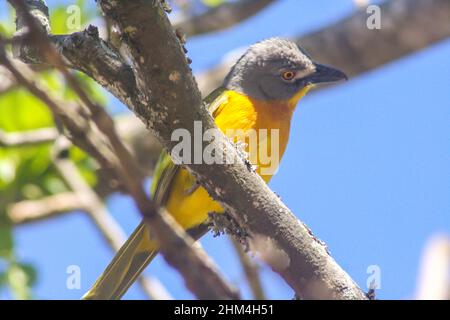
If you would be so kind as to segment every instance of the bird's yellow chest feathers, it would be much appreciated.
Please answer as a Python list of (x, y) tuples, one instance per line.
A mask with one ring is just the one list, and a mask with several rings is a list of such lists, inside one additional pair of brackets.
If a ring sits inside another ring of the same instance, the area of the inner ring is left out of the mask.
[[(218, 99), (218, 104), (213, 113), (216, 124), (221, 131), (236, 142), (243, 142), (243, 148), (248, 154), (250, 162), (256, 166), (257, 173), (261, 175), (264, 180), (268, 182), (277, 168), (286, 147), (289, 136), (290, 124), (293, 111), (299, 99), (309, 90), (305, 88), (290, 100), (285, 102), (273, 101), (268, 102), (255, 100), (233, 91), (225, 91)], [(184, 228), (189, 228), (205, 221), (209, 212), (219, 212), (223, 211), (220, 205), (212, 199), (204, 188), (198, 187), (192, 193), (192, 186), (196, 181), (185, 169), (181, 169), (174, 178), (169, 196), (166, 205), (167, 209)]]
[(223, 132), (235, 142), (240, 141), (248, 155), (250, 162), (256, 166), (258, 172), (267, 183), (275, 172), (284, 153), (289, 138), (290, 124), (293, 111), (298, 101), (306, 92), (301, 92), (288, 101), (262, 101), (254, 99), (233, 91), (225, 91), (221, 99), (221, 103), (213, 113), (216, 124)]
[(247, 130), (251, 129), (258, 130), (264, 129), (271, 130), (269, 129), (283, 130), (283, 134), (288, 132), (293, 109), (289, 107), (289, 102), (268, 101), (270, 102), (253, 99), (239, 93), (232, 91), (225, 91), (221, 105), (215, 110), (213, 114), (216, 124), (225, 134), (227, 130)]

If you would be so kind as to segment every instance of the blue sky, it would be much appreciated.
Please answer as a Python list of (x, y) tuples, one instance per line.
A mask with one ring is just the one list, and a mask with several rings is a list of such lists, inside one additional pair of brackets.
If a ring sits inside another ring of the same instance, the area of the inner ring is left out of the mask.
[[(450, 39), (353, 79), (345, 83), (306, 97), (300, 102), (293, 119), (290, 141), (279, 171), (270, 185), (299, 218), (307, 223), (319, 238), (326, 242), (334, 259), (366, 290), (367, 268), (372, 265), (379, 266), (381, 271), (381, 289), (376, 292), (379, 299), (401, 299), (413, 296), (421, 252), (426, 240), (435, 233), (450, 233), (450, 200), (449, 196), (450, 166), (449, 158), (450, 142), (449, 110), (450, 104)], [(22, 259), (35, 265), (39, 272), (39, 279), (34, 291), (37, 298), (54, 299), (78, 299), (89, 287), (113, 255), (84, 213), (74, 213), (46, 222), (17, 228), (15, 233), (18, 253)], [(224, 54), (231, 50), (271, 36), (290, 36), (306, 33), (340, 19), (354, 10), (351, 0), (329, 1), (321, 0), (313, 1), (281, 0), (240, 25), (222, 32), (188, 39), (189, 56), (193, 59), (194, 72), (207, 69), (217, 63)], [(225, 237), (214, 238), (209, 235), (201, 242), (231, 282), (242, 283), (244, 279), (234, 253)], [(160, 257), (146, 270), (146, 274), (158, 277), (175, 298), (192, 298), (180, 278)], [(130, 198), (115, 194), (108, 201), (109, 208), (129, 234), (139, 220), (139, 216)], [(264, 288), (271, 299), (291, 299), (293, 291), (268, 268), (263, 265)], [(70, 265), (80, 265), (82, 286), (81, 290), (67, 290), (66, 285), (66, 268)], [(130, 299), (144, 297), (136, 285), (125, 297)], [(125, 110), (114, 100), (110, 100), (115, 110)], [(249, 297), (249, 289), (244, 287), (244, 296)], [(61, 1), (48, 1), (50, 7)]]

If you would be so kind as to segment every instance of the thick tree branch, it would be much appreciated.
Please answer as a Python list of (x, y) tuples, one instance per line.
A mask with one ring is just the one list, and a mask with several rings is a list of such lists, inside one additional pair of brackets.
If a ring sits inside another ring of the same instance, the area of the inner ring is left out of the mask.
[[(449, 2), (444, 0), (423, 1), (419, 0), (400, 0), (396, 1), (388, 1), (381, 6), (382, 30), (369, 30), (366, 26), (367, 13), (362, 9), (350, 17), (318, 31), (296, 39), (316, 59), (339, 67), (354, 76), (410, 53), (450, 36)], [(82, 71), (90, 76), (132, 109), (141, 103), (133, 99), (136, 88), (134, 76), (131, 69), (119, 53), (98, 37), (93, 26), (89, 31), (78, 32), (71, 35), (50, 36), (50, 38), (72, 68)], [(207, 94), (221, 84), (225, 75), (236, 60), (231, 59), (196, 77), (202, 93)], [(141, 125), (138, 132), (130, 138), (133, 143), (133, 152), (142, 162), (144, 169), (152, 169), (155, 158), (148, 162), (144, 162), (148, 154), (147, 150), (158, 151), (158, 144), (142, 144), (143, 141), (156, 141)], [(47, 63), (37, 53), (27, 49), (27, 44), (18, 40), (15, 51), (19, 58), (36, 63)], [(0, 67), (0, 78), (6, 81), (0, 81), (0, 92), (15, 85), (6, 71)], [(29, 1), (37, 13), (40, 9), (45, 16), (47, 10), (36, 1)], [(106, 194), (115, 190), (102, 182), (100, 185), (101, 193)], [(40, 20), (45, 30), (49, 30), (48, 16)], [(21, 23), (18, 30), (20, 35), (26, 32), (25, 24)], [(129, 121), (130, 127), (139, 122), (135, 119)], [(157, 156), (158, 152), (150, 153)], [(144, 133), (146, 138), (141, 138)]]
[[(230, 158), (237, 160), (232, 165), (185, 165), (196, 176), (200, 184), (234, 216), (250, 233), (252, 246), (291, 286), (303, 298), (366, 299), (365, 295), (328, 254), (324, 246), (314, 238), (307, 227), (296, 218), (255, 172), (251, 171), (245, 161), (241, 159), (237, 151), (227, 138), (223, 136), (211, 143), (217, 152), (226, 151)], [(201, 97), (189, 68), (180, 43), (159, 3), (154, 1), (144, 1), (122, 2), (104, 0), (99, 2), (104, 13), (116, 22), (132, 59), (140, 100), (145, 108), (132, 108), (169, 150), (177, 143), (171, 140), (171, 132), (177, 128), (186, 128), (193, 134), (194, 121), (201, 121), (204, 129), (216, 128), (213, 120), (202, 104)]]
[[(26, 2), (39, 24), (39, 28), (49, 35), (49, 39), (60, 54), (64, 57), (66, 65), (69, 67), (83, 72), (92, 78), (105, 88), (125, 104), (130, 104), (133, 99), (136, 95), (136, 88), (134, 76), (129, 65), (124, 60), (117, 51), (100, 38), (96, 27), (90, 26), (84, 31), (80, 32), (76, 32), (68, 35), (51, 35), (48, 10), (45, 4), (42, 0), (27, 0)], [(53, 64), (38, 47), (40, 46), (32, 46), (27, 40), (26, 34), (29, 30), (26, 21), (25, 16), (21, 10), (16, 8), (16, 31), (13, 43), (13, 56), (25, 62), (31, 64)], [(14, 5), (13, 1), (9, 1)]]
[[(228, 175), (224, 176), (216, 169), (217, 175), (208, 170), (191, 166), (191, 170), (201, 177), (201, 181), (213, 195), (217, 197), (229, 209), (236, 208), (230, 211), (236, 215), (239, 209), (245, 209), (246, 205), (252, 209), (247, 211), (249, 227), (254, 236), (259, 234), (267, 236), (274, 234), (267, 226), (289, 226), (282, 235), (274, 235), (278, 246), (285, 249), (291, 259), (288, 270), (280, 271), (282, 275), (297, 291), (302, 292), (304, 297), (318, 297), (328, 296), (329, 290), (333, 293), (331, 297), (342, 297), (353, 298), (362, 296), (350, 280), (312, 239), (305, 232), (306, 228), (295, 220), (278, 200), (263, 192), (259, 198), (256, 191), (266, 191), (255, 178), (245, 174), (242, 181), (247, 185), (249, 190), (240, 194), (234, 193), (234, 187), (239, 184), (239, 173), (243, 173), (245, 168), (241, 165), (236, 168), (224, 170)], [(441, 39), (448, 36), (449, 28), (436, 28), (431, 37), (428, 32), (423, 32), (427, 26), (432, 25), (448, 26), (448, 2), (441, 0), (423, 1), (409, 0), (390, 1), (383, 6), (382, 20), (386, 12), (398, 13), (386, 16), (395, 18), (390, 23), (395, 26), (392, 30), (410, 30), (414, 36), (406, 38), (406, 43), (402, 41), (393, 45), (388, 45), (393, 42), (388, 40), (394, 34), (381, 30), (376, 31), (368, 30), (365, 26), (367, 15), (360, 13), (322, 32), (314, 33), (315, 37), (311, 36), (309, 45), (307, 37), (302, 38), (301, 43), (316, 59), (327, 62), (340, 67), (353, 75), (363, 72), (404, 54), (412, 52)], [(154, 125), (156, 120), (170, 125), (171, 115), (166, 116), (164, 112), (176, 112), (183, 109), (178, 102), (169, 100), (163, 104), (164, 97), (154, 97), (152, 102), (148, 94), (164, 95), (151, 89), (151, 77), (171, 69), (159, 68), (148, 74), (148, 79), (143, 75), (137, 82), (144, 81), (138, 85), (146, 94), (137, 95), (146, 103), (141, 103), (135, 100), (131, 101), (136, 88), (129, 89), (133, 94), (129, 94), (116, 90), (116, 95), (143, 119), (156, 132), (160, 132), (159, 137), (166, 147), (170, 147), (168, 132)], [(154, 28), (148, 21), (161, 21), (162, 15), (156, 19), (151, 19), (154, 10), (145, 14), (145, 10), (150, 6), (152, 1), (140, 1), (135, 4), (122, 4), (118, 6), (139, 6), (146, 5), (144, 12), (138, 14), (135, 22), (125, 19), (126, 12), (118, 12), (112, 3), (102, 1), (105, 11), (118, 14), (113, 17), (122, 25), (122, 32), (128, 37), (124, 39), (131, 48), (141, 46), (145, 48), (150, 48), (148, 41), (141, 41), (145, 35), (139, 28), (143, 26)], [(201, 118), (206, 117), (200, 109), (198, 99), (194, 89), (193, 99), (184, 100), (183, 94), (171, 100), (184, 101), (184, 106), (193, 106), (191, 112)], [(159, 40), (164, 39), (174, 46), (173, 36), (163, 37), (169, 28), (167, 23), (163, 23), (153, 39)], [(153, 60), (153, 56), (161, 53), (162, 59), (167, 52), (168, 46), (162, 46), (161, 52), (150, 54), (144, 50), (142, 65)], [(189, 85), (184, 90), (192, 89), (189, 77), (185, 78), (186, 70), (182, 70), (182, 82), (187, 81)], [(357, 30), (353, 32), (352, 38), (346, 37), (344, 30), (350, 30), (353, 23)], [(233, 195), (237, 195), (237, 199), (248, 199), (241, 204), (233, 203)], [(260, 211), (266, 213), (258, 219), (256, 207), (261, 207)], [(157, 115), (165, 115), (161, 119), (157, 119), (147, 113), (153, 112)], [(329, 279), (329, 274), (337, 274), (342, 276), (337, 279)], [(376, 47), (380, 50), (372, 57), (373, 50), (366, 49)], [(178, 92), (179, 86), (163, 93)], [(304, 251), (304, 254), (290, 254), (292, 250), (297, 251)], [(193, 124), (185, 123), (178, 125), (190, 128)], [(340, 46), (342, 41), (345, 50), (335, 50)], [(155, 88), (167, 86), (163, 81), (162, 86), (152, 84)], [(326, 294), (317, 294), (325, 287)], [(291, 265), (297, 265), (297, 270), (290, 269)], [(300, 274), (305, 278), (297, 283)], [(175, 61), (183, 61), (178, 54)], [(159, 48), (160, 40), (153, 44)], [(186, 121), (191, 123), (192, 117), (188, 117)], [(314, 47), (318, 48), (319, 52), (315, 54)], [(166, 65), (156, 63), (155, 65), (161, 67)], [(211, 121), (206, 119), (207, 128)], [(322, 49), (332, 47), (333, 51)], [(113, 90), (114, 86), (109, 85), (109, 90)], [(136, 50), (134, 56), (140, 58)], [(347, 63), (351, 65), (349, 69), (345, 67)], [(151, 112), (145, 107), (153, 107)], [(243, 187), (237, 188), (238, 192), (242, 191)], [(171, 48), (177, 50), (178, 44)], [(339, 57), (340, 52), (347, 54)], [(259, 200), (253, 204), (250, 200)], [(150, 71), (143, 65), (143, 70)], [(336, 38), (340, 38), (340, 42), (336, 42)], [(365, 55), (362, 50), (369, 51)], [(397, 45), (404, 48), (396, 49)], [(223, 74), (217, 78), (223, 79)], [(211, 180), (206, 178), (211, 174)], [(402, 6), (408, 10), (401, 10)], [(431, 24), (429, 16), (433, 19)], [(171, 61), (172, 56), (166, 60)], [(276, 209), (281, 209), (277, 214)], [(410, 40), (414, 38), (420, 41)], [(115, 70), (109, 66), (109, 70)], [(211, 81), (213, 87), (216, 84)], [(215, 191), (214, 185), (218, 186)], [(357, 45), (363, 43), (367, 45)], [(138, 70), (138, 74), (143, 71)], [(234, 186), (229, 188), (225, 186)]]
[[(362, 299), (366, 297), (348, 276), (328, 255), (325, 249), (267, 187), (255, 173), (249, 171), (246, 163), (240, 159), (238, 153), (223, 136), (221, 141), (216, 142), (217, 150), (223, 150), (224, 146), (233, 158), (239, 159), (234, 165), (228, 166), (210, 165), (212, 166), (192, 165), (188, 166), (212, 195), (222, 203), (225, 208), (242, 221), (252, 234), (253, 248), (260, 251), (270, 265), (285, 278), (298, 294), (306, 298), (321, 298)], [(126, 99), (121, 98), (153, 131), (169, 150), (174, 144), (170, 139), (172, 130), (179, 127), (187, 128), (192, 133), (195, 120), (202, 120), (204, 129), (213, 128), (215, 124), (201, 103), (201, 99), (178, 41), (162, 9), (152, 1), (115, 2), (101, 1), (101, 7), (120, 27), (124, 41), (128, 45), (134, 64), (138, 95), (134, 89), (131, 94), (117, 92)], [(96, 152), (92, 150), (97, 157), (110, 152)]]
[[(366, 24), (369, 15), (365, 9), (361, 9), (351, 16), (310, 34), (297, 38), (296, 42), (304, 48), (312, 57), (318, 61), (337, 67), (350, 76), (355, 76), (426, 47), (444, 39), (450, 36), (450, 0), (389, 0), (380, 5), (381, 11), (381, 29), (370, 30)], [(229, 59), (215, 68), (196, 77), (200, 88), (203, 93), (208, 93), (221, 84), (227, 72), (234, 63), (236, 59)]]
[[(110, 169), (115, 175), (121, 179), (143, 215), (160, 246), (161, 252), (168, 262), (180, 272), (186, 281), (187, 286), (200, 298), (220, 299), (227, 298), (238, 298), (236, 292), (220, 276), (210, 259), (197, 247), (192, 247), (193, 240), (185, 233), (171, 226), (170, 219), (165, 217), (165, 213), (155, 206), (146, 194), (140, 182), (142, 178), (138, 176), (137, 166), (130, 155), (125, 155), (126, 149), (116, 137), (111, 119), (106, 119), (107, 114), (99, 110), (99, 106), (93, 104), (89, 106), (97, 121), (93, 122), (86, 116), (84, 107), (77, 105), (68, 108), (57, 102), (35, 83), (28, 79), (37, 79), (28, 69), (28, 78), (18, 71), (0, 45), (0, 62), (13, 74), (17, 81), (42, 101), (47, 104), (54, 114), (70, 133), (72, 141), (95, 157), (99, 163)], [(52, 47), (41, 36), (39, 29), (34, 27), (36, 23), (26, 9), (23, 1), (14, 1), (15, 5), (20, 9), (31, 27), (30, 31), (34, 41), (39, 40), (38, 46), (45, 46), (46, 55), (54, 60), (55, 65), (60, 67), (61, 63), (57, 60), (59, 56), (52, 51)], [(176, 249), (177, 256), (170, 256)], [(177, 245), (177, 249), (170, 247), (175, 244)], [(200, 273), (204, 277), (199, 277)]]
[(197, 16), (189, 17), (182, 21), (175, 23), (174, 29), (181, 29), (185, 35), (191, 36), (216, 31), (230, 27), (252, 16), (263, 9), (275, 0), (240, 0), (235, 2), (226, 2), (214, 8), (209, 10), (205, 13)]

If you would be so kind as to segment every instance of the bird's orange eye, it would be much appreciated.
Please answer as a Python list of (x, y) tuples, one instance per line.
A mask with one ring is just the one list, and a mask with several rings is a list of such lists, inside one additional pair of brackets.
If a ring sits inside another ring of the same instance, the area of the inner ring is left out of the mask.
[(286, 71), (281, 74), (283, 75), (281, 75), (284, 80), (288, 81), (292, 80), (295, 76), (295, 73), (292, 71)]

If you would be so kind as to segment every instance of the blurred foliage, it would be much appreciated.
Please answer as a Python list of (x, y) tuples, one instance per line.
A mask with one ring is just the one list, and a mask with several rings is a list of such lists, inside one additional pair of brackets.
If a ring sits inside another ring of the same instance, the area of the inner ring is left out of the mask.
[(212, 7), (218, 6), (226, 1), (223, 0), (202, 0), (202, 1), (206, 6), (211, 7)]
[(218, 6), (222, 4), (228, 2), (233, 2), (241, 0), (224, 1), (226, 0), (170, 0), (169, 2), (171, 6), (173, 6), (175, 10), (179, 10), (180, 11), (187, 16), (193, 16), (198, 15), (210, 9)]
[[(21, 147), (0, 147), (0, 290), (9, 290), (11, 296), (17, 299), (28, 299), (32, 298), (31, 288), (38, 277), (33, 266), (22, 261), (16, 254), (14, 247), (14, 237), (12, 224), (7, 215), (7, 207), (19, 201), (37, 199), (69, 190), (68, 187), (59, 175), (52, 161), (51, 152), (52, 144), (48, 143), (40, 145)], [(55, 126), (50, 110), (35, 97), (22, 88), (15, 88), (0, 95), (0, 129), (6, 132), (19, 132)], [(65, 83), (61, 75), (54, 71), (44, 71), (39, 74), (41, 80), (45, 82), (51, 91), (50, 94), (66, 101), (75, 101), (77, 96)], [(70, 156), (90, 185), (95, 185), (96, 179), (94, 162), (84, 152), (73, 146), (70, 151)], [(68, 6), (50, 7), (52, 33), (67, 33), (79, 31), (69, 27), (66, 22), (69, 16), (73, 11), (68, 10)], [(76, 76), (81, 84), (94, 100), (105, 105), (106, 99), (100, 87), (86, 76), (77, 73)], [(80, 31), (85, 24), (94, 18), (95, 10), (86, 10), (85, 0), (79, 0), (74, 2), (80, 10)], [(14, 22), (13, 11), (10, 9), (10, 15), (0, 23), (0, 33), (10, 37), (14, 31)]]
[[(0, 147), (0, 290), (9, 290), (10, 295), (17, 299), (29, 299), (33, 297), (31, 288), (36, 282), (38, 275), (33, 266), (22, 261), (15, 253), (13, 227), (7, 215), (7, 207), (19, 201), (37, 199), (69, 190), (67, 184), (62, 180), (53, 164), (51, 156), (51, 142), (43, 145), (20, 147)], [(0, 129), (6, 132), (17, 132), (55, 126), (50, 110), (36, 98), (25, 90), (20, 88), (15, 88), (0, 95)], [(84, 0), (77, 0), (67, 5), (54, 6), (50, 8), (50, 19), (53, 34), (63, 34), (79, 31), (91, 21), (99, 16), (93, 5)], [(39, 74), (41, 80), (45, 82), (51, 91), (51, 95), (67, 101), (72, 101), (76, 99), (76, 95), (65, 83), (63, 78), (56, 71), (44, 71)], [(94, 186), (96, 182), (95, 167), (94, 163), (84, 152), (73, 146), (70, 151), (70, 156), (90, 185)], [(175, 0), (175, 5), (184, 11), (194, 15), (226, 2), (223, 0)], [(92, 98), (101, 104), (105, 104), (106, 100), (103, 90), (85, 75), (76, 73), (76, 77)], [(9, 7), (9, 15), (0, 22), (0, 33), (6, 37), (11, 37), (15, 30), (13, 10)]]
[(58, 6), (50, 8), (50, 20), (52, 32), (54, 34), (64, 34), (72, 32), (81, 31), (79, 30), (75, 30), (72, 28), (71, 17), (77, 13), (73, 8), (79, 8), (80, 27), (87, 25), (87, 23), (95, 18), (97, 12), (90, 7), (88, 10), (86, 0), (76, 0), (78, 1), (73, 1), (73, 5), (65, 6)]

